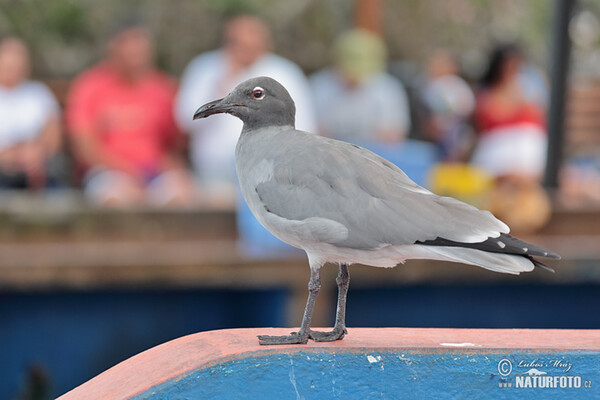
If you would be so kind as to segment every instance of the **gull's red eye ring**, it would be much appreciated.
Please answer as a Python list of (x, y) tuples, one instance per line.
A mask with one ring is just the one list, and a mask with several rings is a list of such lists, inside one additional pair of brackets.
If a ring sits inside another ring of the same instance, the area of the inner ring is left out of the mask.
[(264, 98), (265, 94), (264, 89), (261, 88), (261, 87), (257, 87), (253, 89), (252, 93), (252, 97), (255, 99), (260, 100)]

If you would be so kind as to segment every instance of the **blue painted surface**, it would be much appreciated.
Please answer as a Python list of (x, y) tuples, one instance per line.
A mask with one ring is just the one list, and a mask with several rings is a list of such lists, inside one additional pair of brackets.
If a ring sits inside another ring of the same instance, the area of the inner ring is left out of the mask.
[(49, 375), (51, 383), (51, 393), (55, 396), (62, 394), (127, 358), (161, 343), (192, 333), (207, 330), (242, 327), (279, 326), (285, 324), (285, 314), (289, 294), (283, 290), (148, 290), (136, 291), (61, 292), (45, 293), (0, 293), (0, 399), (15, 399), (22, 388), (27, 368), (33, 364), (41, 366)]
[[(247, 357), (226, 362), (204, 369), (198, 370), (155, 387), (135, 397), (134, 400), (221, 399), (458, 399), (501, 399), (524, 398), (562, 399), (572, 398), (583, 399), (600, 398), (600, 352), (531, 353), (527, 352), (472, 352), (468, 354), (450, 351), (443, 353), (429, 353), (374, 351), (362, 353), (341, 353), (300, 351), (295, 353), (280, 353)], [(557, 388), (531, 388), (518, 386), (554, 376), (559, 376)], [(534, 378), (528, 375), (532, 368), (523, 364), (538, 366), (536, 370), (547, 374)], [(572, 385), (581, 387), (560, 388), (561, 379), (568, 385), (570, 379)], [(500, 369), (506, 374), (508, 364), (512, 367), (510, 373), (504, 377), (500, 375)]]

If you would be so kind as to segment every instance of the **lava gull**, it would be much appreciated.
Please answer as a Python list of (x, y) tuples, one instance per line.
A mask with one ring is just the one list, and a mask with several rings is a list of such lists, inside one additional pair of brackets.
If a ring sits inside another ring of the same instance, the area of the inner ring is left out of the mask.
[[(194, 119), (204, 118), (214, 114), (227, 113), (243, 120), (243, 128), (235, 152), (236, 169), (242, 193), (251, 210), (261, 224), (281, 240), (306, 252), (310, 267), (309, 294), (300, 329), (286, 336), (259, 336), (259, 344), (304, 344), (310, 339), (317, 341), (341, 340), (347, 332), (345, 325), (346, 298), (349, 282), (348, 265), (356, 263), (378, 267), (392, 267), (409, 259), (435, 259), (469, 264), (498, 272), (513, 274), (532, 270), (536, 267), (549, 268), (533, 257), (561, 258), (556, 253), (510, 236), (509, 227), (491, 214), (452, 198), (438, 196), (411, 181), (404, 172), (392, 163), (361, 147), (349, 143), (295, 130), (295, 105), (287, 90), (275, 80), (268, 77), (258, 77), (243, 82), (224, 98), (207, 103), (196, 111)], [(337, 312), (333, 331), (325, 332), (311, 330), (311, 317), (321, 284), (319, 270), (326, 262), (339, 263)]]

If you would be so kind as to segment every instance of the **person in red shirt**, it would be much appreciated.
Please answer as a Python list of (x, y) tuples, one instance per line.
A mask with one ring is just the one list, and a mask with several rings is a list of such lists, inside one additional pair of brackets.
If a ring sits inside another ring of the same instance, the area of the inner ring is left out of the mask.
[(155, 68), (153, 62), (154, 54), (150, 33), (139, 24), (128, 24), (118, 28), (108, 41), (106, 59), (82, 73), (73, 83), (67, 98), (66, 121), (71, 136), (74, 154), (77, 161), (85, 170), (84, 185), (85, 194), (94, 202), (104, 204), (133, 205), (147, 203), (158, 205), (189, 203), (193, 200), (192, 181), (185, 169), (182, 155), (183, 137), (177, 130), (172, 113), (176, 87), (169, 77)]
[(551, 204), (548, 196), (540, 184), (545, 169), (547, 146), (547, 137), (544, 110), (530, 98), (531, 93), (525, 92), (523, 68), (524, 57), (516, 45), (504, 45), (497, 48), (491, 55), (488, 69), (482, 81), (482, 87), (477, 96), (474, 117), (478, 138), (472, 159), (473, 164), (483, 169), (494, 178), (494, 185), (489, 197), (490, 201), (486, 207), (496, 216), (510, 225), (513, 230), (521, 232), (532, 232), (540, 228), (549, 220), (551, 213)]
[(536, 104), (529, 100), (524, 92), (521, 77), (523, 58), (519, 49), (514, 45), (499, 46), (492, 54), (487, 71), (482, 80), (482, 87), (477, 96), (474, 118), (478, 139), (472, 161), (495, 177), (513, 176), (522, 179), (539, 180), (544, 172), (546, 158), (547, 138), (544, 111)]

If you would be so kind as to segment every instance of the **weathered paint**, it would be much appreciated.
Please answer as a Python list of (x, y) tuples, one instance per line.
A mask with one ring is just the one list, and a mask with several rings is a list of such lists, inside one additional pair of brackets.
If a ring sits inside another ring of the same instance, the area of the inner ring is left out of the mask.
[[(257, 345), (256, 333), (284, 334), (289, 330), (264, 328), (215, 331), (187, 336), (148, 350), (114, 367), (63, 396), (60, 400), (117, 399), (275, 398), (279, 399), (324, 398), (508, 398), (523, 395), (547, 398), (598, 398), (600, 394), (600, 330), (537, 330), (441, 329), (361, 328), (349, 329), (349, 334), (342, 342), (314, 343), (304, 346), (261, 347)], [(522, 381), (533, 368), (549, 376), (581, 376), (580, 388), (515, 388), (516, 377)]]
[[(441, 399), (471, 398), (476, 399), (501, 399), (522, 396), (557, 399), (572, 398), (590, 398), (600, 395), (598, 388), (543, 389), (506, 387), (499, 387), (506, 382), (514, 384), (516, 373), (512, 373), (508, 380), (499, 375), (497, 363), (506, 358), (512, 360), (552, 360), (557, 356), (552, 353), (531, 354), (527, 352), (464, 354), (457, 352), (433, 353), (420, 353), (413, 351), (371, 351), (359, 352), (301, 351), (293, 353), (279, 353), (233, 360), (207, 368), (200, 369), (152, 388), (134, 398), (135, 400), (190, 399), (397, 399), (405, 398), (422, 399), (430, 398)], [(568, 375), (582, 376), (582, 382), (600, 383), (600, 373), (597, 367), (600, 355), (575, 352), (560, 353), (560, 358), (574, 364)]]

